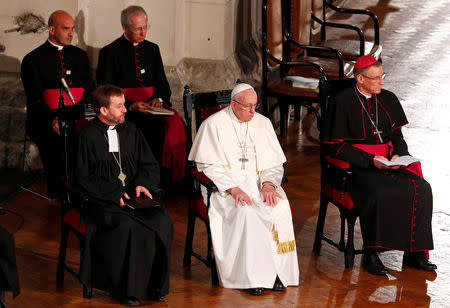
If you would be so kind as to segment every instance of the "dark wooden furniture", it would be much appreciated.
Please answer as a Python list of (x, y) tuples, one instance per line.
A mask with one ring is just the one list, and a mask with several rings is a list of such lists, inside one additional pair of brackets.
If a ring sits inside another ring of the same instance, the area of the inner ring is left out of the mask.
[[(213, 256), (211, 234), (209, 223), (208, 211), (210, 204), (210, 196), (217, 189), (213, 182), (197, 169), (192, 161), (187, 167), (191, 170), (188, 174), (189, 189), (188, 196), (188, 220), (183, 261), (184, 266), (190, 266), (192, 256), (203, 262), (207, 267), (211, 269), (211, 279), (213, 285), (219, 285), (216, 264)], [(186, 85), (183, 96), (183, 101), (185, 117), (187, 127), (188, 145), (192, 146), (193, 118), (194, 113), (195, 127), (197, 131), (202, 121), (212, 114), (229, 105), (230, 101), (231, 90), (201, 93), (191, 93), (189, 86)], [(205, 225), (207, 233), (207, 256), (205, 257), (194, 251), (193, 247), (195, 223), (199, 218)], [(200, 190), (201, 185), (207, 189), (207, 202), (205, 203)]]
[[(67, 245), (70, 232), (74, 233), (79, 241), (80, 245), (80, 267), (81, 269), (82, 260), (85, 247), (85, 241), (88, 230), (93, 230), (91, 227), (87, 228), (87, 222), (82, 218), (81, 211), (82, 204), (89, 201), (85, 200), (82, 200), (80, 195), (69, 193), (69, 199), (62, 202), (61, 235), (57, 270), (57, 281), (58, 285), (62, 285), (64, 281), (64, 273), (67, 271), (79, 279), (79, 269), (74, 269), (67, 265), (66, 261)], [(83, 284), (83, 298), (92, 298), (92, 287)]]
[[(263, 40), (262, 65), (263, 72), (262, 81), (262, 110), (265, 115), (271, 118), (273, 112), (278, 106), (280, 109), (280, 135), (285, 137), (287, 126), (287, 122), (289, 105), (303, 106), (316, 115), (319, 124), (320, 120), (320, 114), (313, 104), (319, 102), (319, 88), (298, 87), (291, 81), (285, 78), (291, 75), (317, 78), (317, 80), (325, 80), (329, 74), (342, 78), (344, 77), (344, 62), (342, 56), (339, 51), (335, 51), (329, 48), (305, 46), (299, 44), (292, 39), (289, 32), (286, 28), (286, 23), (289, 1), (273, 0), (264, 0), (262, 7), (262, 36)], [(335, 55), (334, 59), (326, 59), (314, 58), (306, 56), (300, 58), (295, 61), (290, 61), (290, 54), (291, 46), (327, 51)], [(276, 103), (269, 108), (268, 97), (272, 97), (276, 99)], [(321, 66), (326, 64), (326, 68)]]
[[(365, 10), (341, 7), (334, 4), (337, 1), (327, 0), (312, 0), (311, 25), (311, 33), (310, 40), (311, 44), (315, 46), (328, 47), (339, 50), (342, 54), (345, 60), (354, 60), (363, 55), (371, 55), (377, 59), (381, 58), (382, 47), (380, 43), (380, 38), (378, 17), (374, 13), (369, 10)], [(366, 34), (362, 30), (363, 27), (350, 24), (331, 22), (329, 20), (328, 15), (337, 16), (366, 15), (371, 22), (373, 29), (373, 40), (369, 40)], [(342, 38), (327, 39), (327, 29), (335, 28), (340, 29)], [(320, 33), (318, 41), (314, 41), (313, 36), (315, 37), (314, 33)], [(358, 39), (349, 38), (352, 35)]]
[[(319, 251), (323, 240), (337, 248), (339, 250), (344, 252), (345, 264), (346, 268), (353, 268), (355, 254), (359, 254), (363, 251), (354, 249), (354, 228), (356, 220), (358, 216), (355, 206), (348, 190), (348, 186), (351, 180), (352, 174), (349, 163), (326, 155), (324, 149), (325, 144), (321, 143), (321, 182), (320, 205), (314, 244), (314, 250)], [(330, 102), (330, 98), (343, 89), (347, 87), (352, 87), (355, 82), (351, 79), (345, 79), (343, 80), (327, 81), (321, 84), (322, 116), (326, 114), (328, 105)], [(329, 202), (339, 209), (341, 222), (339, 242), (334, 241), (324, 234), (324, 228), (327, 210)], [(347, 225), (347, 240), (345, 240), (345, 231)]]

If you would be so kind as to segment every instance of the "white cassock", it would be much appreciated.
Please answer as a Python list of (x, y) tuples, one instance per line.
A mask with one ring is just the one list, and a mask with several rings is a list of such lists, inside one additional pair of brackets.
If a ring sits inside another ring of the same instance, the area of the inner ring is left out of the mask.
[[(221, 285), (227, 288), (273, 288), (277, 274), (284, 286), (299, 285), (299, 272), (297, 254), (290, 206), (285, 193), (280, 186), (283, 174), (283, 164), (286, 160), (271, 123), (268, 119), (256, 112), (251, 122), (240, 122), (229, 106), (207, 118), (202, 124), (196, 136), (188, 159), (196, 162), (197, 167), (216, 184), (218, 191), (212, 194), (208, 215), (209, 215), (214, 253)], [(278, 199), (277, 206), (269, 206), (264, 202), (260, 191), (262, 183), (268, 181), (276, 186), (278, 193), (284, 198)], [(235, 199), (225, 191), (233, 187), (238, 187), (248, 194), (254, 205), (235, 206)], [(243, 170), (241, 159), (244, 152), (248, 160)], [(203, 193), (206, 202), (206, 189)]]

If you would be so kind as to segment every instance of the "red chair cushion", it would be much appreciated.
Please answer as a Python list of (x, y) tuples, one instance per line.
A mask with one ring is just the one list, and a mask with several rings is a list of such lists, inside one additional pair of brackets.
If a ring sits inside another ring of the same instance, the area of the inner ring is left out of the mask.
[(341, 169), (348, 169), (350, 168), (350, 164), (348, 162), (335, 158), (328, 156), (325, 157), (326, 161), (335, 167)]
[(201, 120), (203, 121), (211, 115), (222, 109), (226, 108), (229, 105), (225, 105), (221, 106), (215, 107), (202, 108), (201, 111)]
[(335, 203), (349, 210), (350, 210), (354, 208), (354, 204), (349, 192), (344, 192), (342, 198), (340, 198), (341, 190), (337, 189), (331, 185), (327, 183), (324, 187), (322, 192), (334, 203)]
[(64, 214), (64, 223), (68, 224), (69, 226), (78, 232), (86, 236), (87, 232), (85, 223), (81, 220), (81, 216), (78, 210), (72, 208)]
[(201, 195), (197, 195), (193, 200), (190, 200), (189, 205), (190, 208), (201, 217), (205, 220), (208, 221), (209, 221), (209, 217), (208, 217), (206, 204), (204, 203), (203, 198)]

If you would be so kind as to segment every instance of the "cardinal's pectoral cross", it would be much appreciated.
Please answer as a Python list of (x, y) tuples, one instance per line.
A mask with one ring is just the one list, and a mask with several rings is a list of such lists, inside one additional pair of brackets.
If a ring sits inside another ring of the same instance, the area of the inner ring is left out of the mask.
[(241, 170), (244, 170), (245, 168), (245, 163), (249, 161), (248, 160), (245, 156), (244, 154), (240, 159), (239, 157), (239, 161), (241, 161)]
[(125, 183), (126, 175), (121, 171), (118, 177), (118, 178), (122, 183), (123, 187), (127, 186), (126, 185)]
[(383, 139), (382, 139), (381, 135), (383, 132), (379, 130), (377, 129), (379, 128), (375, 128), (374, 132), (372, 133), (375, 135), (379, 138), (380, 142), (383, 143)]

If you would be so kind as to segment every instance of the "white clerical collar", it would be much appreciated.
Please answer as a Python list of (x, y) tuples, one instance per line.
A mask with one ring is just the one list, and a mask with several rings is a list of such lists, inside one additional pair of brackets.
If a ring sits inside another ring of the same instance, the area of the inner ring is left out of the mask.
[(55, 47), (58, 48), (59, 52), (60, 51), (62, 50), (64, 46), (58, 45), (54, 43), (48, 39), (48, 42)]
[(128, 41), (132, 42), (132, 43), (134, 47), (138, 45), (140, 43), (134, 42), (133, 42), (127, 37), (126, 33), (124, 33), (124, 36)]
[(367, 99), (371, 98), (373, 96), (371, 95), (367, 95), (361, 92), (357, 84), (356, 87), (356, 88), (361, 95), (362, 95)]

